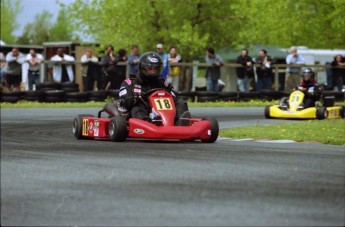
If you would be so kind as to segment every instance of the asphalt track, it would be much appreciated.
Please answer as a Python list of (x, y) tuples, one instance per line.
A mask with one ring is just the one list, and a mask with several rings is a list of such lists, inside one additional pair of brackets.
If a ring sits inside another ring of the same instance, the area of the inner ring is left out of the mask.
[[(200, 142), (158, 141), (140, 141), (130, 140), (124, 143), (115, 143), (107, 141), (76, 140), (72, 135), (71, 128), (73, 117), (81, 113), (97, 114), (98, 109), (1, 109), (1, 226), (172, 226), (345, 226), (345, 147), (315, 144), (291, 143), (267, 143), (248, 141), (237, 141), (219, 138), (214, 144), (205, 144)], [(266, 120), (263, 116), (263, 108), (192, 108), (191, 113), (196, 116), (215, 116), (219, 121), (221, 128), (237, 127), (247, 125), (280, 123), (282, 120)]]

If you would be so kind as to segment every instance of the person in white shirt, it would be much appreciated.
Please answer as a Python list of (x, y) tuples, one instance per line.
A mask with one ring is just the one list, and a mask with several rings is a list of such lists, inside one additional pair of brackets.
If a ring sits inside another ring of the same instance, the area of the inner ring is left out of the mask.
[(36, 53), (34, 49), (30, 49), (30, 53), (26, 56), (26, 63), (27, 61), (29, 65), (28, 74), (28, 82), (29, 90), (36, 90), (32, 88), (34, 87), (32, 86), (35, 85), (35, 88), (39, 83), (40, 85), (40, 67), (44, 59), (42, 55), (38, 53)]
[(6, 56), (6, 64), (5, 68), (6, 74), (5, 74), (2, 82), (4, 90), (8, 90), (19, 91), (21, 90), (20, 86), (22, 81), (22, 77), (21, 73), (22, 65), (25, 61), (25, 56), (21, 53), (20, 53), (18, 48), (13, 48), (11, 52), (9, 52)]
[(94, 87), (94, 82), (97, 81), (97, 84), (98, 90), (101, 90), (101, 83), (99, 75), (100, 75), (98, 62), (98, 58), (94, 56), (92, 51), (93, 50), (87, 49), (85, 53), (81, 58), (81, 69), (83, 84), (83, 91), (92, 91)]
[(74, 65), (75, 58), (72, 56), (65, 54), (63, 48), (58, 48), (57, 50), (57, 54), (52, 57), (50, 60), (54, 62), (53, 69), (53, 79), (54, 81), (59, 83), (68, 82), (73, 83), (74, 81), (74, 74), (72, 66), (73, 63)]

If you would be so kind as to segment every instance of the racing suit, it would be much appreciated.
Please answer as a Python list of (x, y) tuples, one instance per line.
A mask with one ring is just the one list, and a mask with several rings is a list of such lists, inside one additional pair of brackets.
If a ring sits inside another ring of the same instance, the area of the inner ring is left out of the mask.
[(120, 88), (119, 95), (121, 105), (127, 109), (130, 115), (130, 117), (137, 118), (144, 120), (151, 121), (151, 119), (149, 116), (151, 110), (148, 103), (148, 100), (144, 100), (145, 104), (139, 98), (140, 94), (144, 94), (149, 90), (157, 88), (161, 88), (170, 92), (173, 98), (176, 108), (175, 121), (177, 121), (183, 112), (188, 111), (187, 103), (179, 100), (170, 83), (167, 82), (167, 80), (159, 79), (148, 82), (149, 81), (144, 81), (138, 76), (133, 80), (127, 79), (123, 81)]
[(317, 83), (316, 79), (309, 81), (302, 80), (300, 84), (297, 88), (299, 90), (303, 91), (305, 94), (304, 107), (306, 108), (315, 106), (315, 102), (320, 100), (321, 96), (321, 90)]

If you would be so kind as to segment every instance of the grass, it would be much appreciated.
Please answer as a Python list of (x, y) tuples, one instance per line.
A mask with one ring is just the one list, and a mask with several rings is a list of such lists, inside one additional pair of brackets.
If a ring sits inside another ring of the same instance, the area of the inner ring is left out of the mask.
[[(44, 103), (36, 102), (20, 101), (16, 103), (1, 103), (1, 108), (93, 108), (91, 107), (97, 108), (101, 108), (106, 102), (111, 102), (111, 98), (103, 102), (98, 102), (92, 101), (80, 103), (65, 102), (59, 103)], [(188, 102), (188, 107), (264, 107), (267, 105), (274, 105), (279, 103), (279, 100), (268, 101), (254, 100), (243, 102), (245, 101), (240, 102), (236, 102), (232, 101), (226, 102), (222, 101), (216, 102)], [(338, 102), (337, 105), (345, 105), (345, 102)]]
[(345, 145), (345, 119), (330, 119), (326, 120), (312, 120), (278, 124), (270, 125), (260, 125), (260, 122), (255, 126), (227, 129), (220, 131), (220, 136), (224, 137), (233, 138), (242, 138), (265, 139), (274, 139), (272, 140), (287, 139), (292, 140), (300, 142), (319, 142), (325, 144), (341, 145)]

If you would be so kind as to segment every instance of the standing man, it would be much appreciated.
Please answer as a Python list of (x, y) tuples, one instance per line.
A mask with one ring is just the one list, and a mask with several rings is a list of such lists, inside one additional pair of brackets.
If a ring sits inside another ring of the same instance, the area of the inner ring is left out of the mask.
[(34, 83), (36, 88), (40, 83), (40, 67), (43, 60), (44, 60), (42, 55), (38, 53), (37, 54), (33, 48), (29, 50), (31, 51), (30, 52), (26, 57), (26, 61), (27, 61), (29, 65), (28, 74), (28, 82), (29, 90), (36, 90), (34, 89), (33, 88)]
[[(301, 67), (287, 67), (284, 90), (289, 92), (293, 90), (295, 87), (297, 83), (298, 85), (300, 81)], [(304, 60), (303, 56), (299, 55), (297, 51), (297, 48), (293, 46), (293, 47), (290, 48), (290, 53), (286, 58), (286, 64), (291, 65), (301, 65), (305, 64), (305, 60)]]
[(160, 43), (156, 45), (157, 52), (162, 59), (163, 63), (163, 69), (162, 73), (161, 78), (165, 80), (169, 76), (170, 72), (169, 59), (169, 55), (165, 53), (164, 54), (163, 44)]
[(257, 85), (256, 89), (257, 91), (264, 90), (271, 90), (272, 86), (272, 80), (273, 74), (271, 66), (272, 62), (272, 60), (271, 56), (267, 55), (267, 51), (265, 49), (261, 49), (263, 50), (260, 50), (258, 58), (256, 60), (256, 64), (258, 64), (261, 66), (256, 67), (257, 79)]
[(21, 72), (22, 65), (25, 61), (25, 56), (21, 53), (20, 53), (18, 48), (13, 48), (11, 52), (9, 52), (6, 56), (6, 63), (5, 70), (6, 72), (4, 76), (4, 80), (2, 81), (3, 85), (3, 86), (6, 90), (15, 91), (20, 91), (20, 86), (22, 81), (22, 77)]
[(218, 92), (219, 90), (219, 84), (218, 82), (220, 78), (221, 74), (220, 67), (224, 65), (224, 61), (223, 60), (220, 56), (215, 54), (215, 52), (213, 48), (208, 48), (206, 54), (205, 59), (206, 63), (210, 64), (213, 66), (207, 68), (206, 72), (207, 88), (208, 91)]
[(53, 69), (53, 78), (55, 82), (59, 83), (68, 82), (73, 83), (74, 81), (74, 74), (73, 70), (72, 65), (76, 59), (72, 56), (68, 55), (64, 53), (64, 49), (62, 48), (58, 48), (57, 50), (57, 54), (52, 57), (50, 60), (54, 62)]
[(247, 49), (243, 49), (240, 56), (237, 57), (236, 63), (241, 64), (242, 66), (236, 68), (237, 78), (237, 82), (238, 88), (240, 92), (248, 92), (250, 88), (249, 79), (253, 79), (254, 77), (254, 73), (253, 64), (254, 62), (250, 56), (248, 55), (249, 53)]
[(97, 81), (97, 86), (99, 91), (101, 87), (100, 81), (98, 77), (99, 76), (98, 69), (99, 68), (98, 63), (98, 58), (94, 56), (92, 51), (91, 49), (87, 49), (85, 53), (81, 58), (81, 69), (83, 84), (83, 91), (93, 91), (94, 86), (94, 82)]
[(128, 56), (129, 66), (129, 79), (135, 79), (138, 72), (138, 66), (139, 60), (141, 56), (139, 52), (139, 48), (138, 45), (132, 45), (132, 53)]

